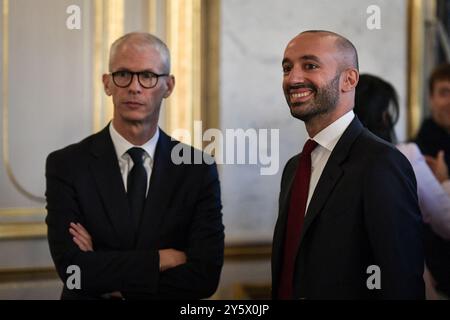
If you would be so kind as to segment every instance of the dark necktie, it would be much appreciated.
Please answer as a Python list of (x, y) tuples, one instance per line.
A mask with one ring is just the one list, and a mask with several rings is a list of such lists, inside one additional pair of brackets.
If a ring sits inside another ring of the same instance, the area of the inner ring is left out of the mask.
[(127, 182), (127, 193), (131, 215), (132, 220), (136, 231), (137, 231), (139, 225), (142, 212), (143, 212), (146, 195), (147, 181), (147, 174), (145, 169), (143, 165), (143, 155), (145, 151), (141, 148), (133, 147), (128, 150), (127, 152), (133, 160), (133, 166), (131, 170), (128, 175)]
[(311, 153), (318, 144), (312, 140), (308, 140), (304, 146), (303, 150), (299, 157), (299, 162), (295, 177), (291, 191), (290, 203), (287, 221), (285, 236), (283, 260), (282, 268), (280, 276), (280, 284), (278, 294), (279, 299), (293, 299), (293, 278), (296, 258), (301, 235), (308, 196), (309, 187), (311, 172)]

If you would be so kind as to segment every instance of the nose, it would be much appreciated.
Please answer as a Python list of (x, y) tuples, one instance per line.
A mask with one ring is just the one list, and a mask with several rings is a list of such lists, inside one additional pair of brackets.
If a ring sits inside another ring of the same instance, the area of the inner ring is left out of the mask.
[(285, 78), (285, 82), (288, 84), (304, 83), (305, 81), (304, 74), (300, 67), (295, 65), (294, 65)]
[(132, 76), (132, 80), (128, 88), (129, 92), (130, 93), (134, 94), (138, 94), (142, 92), (142, 88), (139, 82), (138, 76), (137, 74), (133, 74)]

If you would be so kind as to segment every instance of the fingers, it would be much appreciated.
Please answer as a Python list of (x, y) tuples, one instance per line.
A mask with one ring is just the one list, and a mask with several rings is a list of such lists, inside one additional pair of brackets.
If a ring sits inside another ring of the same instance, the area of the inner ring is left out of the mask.
[(430, 156), (426, 156), (425, 158), (426, 162), (432, 171), (437, 180), (441, 183), (449, 179), (448, 170), (445, 159), (445, 154), (443, 150), (440, 150), (437, 154), (435, 158)]
[(76, 223), (71, 223), (71, 227), (74, 229), (85, 238), (89, 240), (91, 240), (91, 238), (89, 234), (85, 228), (79, 223), (75, 224)]
[(185, 263), (187, 262), (187, 257), (185, 253), (181, 251), (177, 250), (170, 248), (172, 249), (165, 249), (159, 250), (160, 262), (160, 270), (163, 271), (168, 270), (166, 269), (172, 268)]
[(436, 161), (438, 161), (434, 158), (430, 156), (425, 156), (426, 163), (427, 163), (430, 168), (434, 171), (434, 169), (436, 166)]
[(73, 237), (73, 240), (78, 246), (82, 251), (91, 251), (92, 249), (88, 241), (82, 236), (75, 230), (71, 228), (70, 227), (69, 231)]
[(72, 228), (69, 228), (69, 231), (72, 236), (77, 239), (77, 242), (83, 244), (84, 247), (88, 247), (89, 245), (89, 241), (82, 235), (76, 230)]
[(167, 249), (167, 253), (172, 260), (174, 264), (178, 265), (186, 262), (186, 254), (182, 251), (181, 251), (174, 249)]
[(437, 154), (436, 157), (428, 156), (430, 155), (425, 155), (426, 162), (430, 165), (431, 164), (435, 164), (439, 162), (444, 162), (445, 164), (445, 154), (444, 150), (440, 150)]
[(426, 155), (424, 156), (427, 163), (433, 163), (437, 160), (435, 158), (431, 156)]
[(182, 264), (183, 264), (187, 262), (187, 257), (185, 253), (181, 251), (178, 251), (179, 255), (179, 263)]
[(74, 237), (73, 240), (78, 246), (82, 251), (93, 251), (92, 239), (86, 229), (80, 224), (71, 223), (70, 226), (69, 230), (70, 234)]
[(80, 250), (84, 252), (91, 251), (83, 242), (78, 239), (79, 238), (74, 237), (73, 240), (76, 243)]
[(110, 296), (115, 298), (119, 298), (123, 299), (123, 294), (122, 296), (121, 292), (117, 291), (113, 292), (110, 294)]

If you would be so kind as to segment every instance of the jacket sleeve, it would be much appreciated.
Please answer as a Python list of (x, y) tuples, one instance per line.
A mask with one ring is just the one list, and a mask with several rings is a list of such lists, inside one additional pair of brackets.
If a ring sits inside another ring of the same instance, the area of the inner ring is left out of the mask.
[(220, 186), (217, 169), (215, 164), (203, 165), (202, 176), (198, 178), (201, 186), (196, 202), (195, 211), (190, 225), (188, 239), (186, 247), (187, 262), (183, 264), (160, 273), (158, 287), (157, 295), (147, 295), (146, 298), (170, 299), (197, 299), (206, 298), (214, 294), (218, 285), (224, 258), (224, 227), (222, 223), (222, 208), (220, 194)]
[(364, 177), (364, 217), (369, 239), (376, 262), (381, 271), (381, 289), (379, 293), (381, 299), (424, 299), (424, 285), (423, 278), (424, 264), (423, 241), (423, 225), (417, 199), (416, 182), (413, 171), (409, 162), (400, 152), (389, 148), (387, 152), (381, 152), (373, 158)]

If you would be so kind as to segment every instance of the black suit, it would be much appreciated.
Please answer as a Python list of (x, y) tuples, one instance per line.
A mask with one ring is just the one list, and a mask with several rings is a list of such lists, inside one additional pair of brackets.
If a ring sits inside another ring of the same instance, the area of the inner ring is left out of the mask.
[[(127, 198), (114, 147), (107, 127), (102, 131), (87, 138), (81, 142), (52, 153), (48, 157), (46, 167), (47, 191), (47, 218), (49, 247), (58, 272), (65, 284), (67, 276), (66, 269), (68, 265), (78, 265), (81, 270), (81, 290), (69, 290), (65, 285), (61, 298), (94, 299), (105, 293), (119, 291), (127, 298), (147, 298), (151, 299), (182, 298), (194, 299), (207, 297), (213, 294), (217, 287), (223, 262), (224, 238), (222, 219), (219, 181), (215, 164), (187, 164), (175, 165), (171, 160), (171, 150), (178, 142), (174, 141), (161, 130), (157, 145), (148, 194), (139, 230), (135, 233), (130, 217)], [(186, 252), (187, 263), (160, 273), (158, 249), (172, 248)], [(73, 241), (69, 231), (69, 222), (79, 222), (87, 229), (93, 240), (94, 252), (82, 252)], [(200, 151), (187, 147), (192, 153)]]
[[(334, 148), (317, 184), (306, 213), (294, 271), (294, 298), (319, 299), (424, 299), (423, 267), (424, 261), (422, 243), (422, 222), (417, 200), (415, 176), (408, 160), (393, 146), (382, 141), (363, 128), (359, 120), (355, 117)], [(278, 291), (284, 240), (290, 197), (290, 191), (298, 163), (298, 154), (288, 161), (283, 172), (279, 202), (279, 215), (274, 234), (272, 265), (272, 293), (275, 298)], [(381, 272), (381, 290), (368, 290), (366, 283), (372, 273), (366, 273), (370, 265), (379, 265)]]

